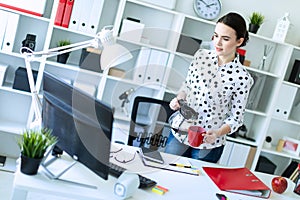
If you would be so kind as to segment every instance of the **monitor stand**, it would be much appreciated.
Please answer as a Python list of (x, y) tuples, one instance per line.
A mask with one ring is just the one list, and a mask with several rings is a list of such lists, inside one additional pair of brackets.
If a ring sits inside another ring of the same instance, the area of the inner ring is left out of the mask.
[(79, 185), (85, 187), (95, 189), (97, 189), (97, 186), (86, 184), (68, 180), (62, 179), (60, 177), (73, 167), (78, 161), (76, 160), (79, 159), (75, 156), (72, 157), (72, 162), (63, 169), (60, 173), (56, 174), (53, 173), (49, 168), (49, 166), (55, 162), (56, 160), (61, 159), (61, 155), (54, 155), (56, 156), (51, 155), (51, 153), (54, 147), (53, 147), (47, 151), (41, 165), (44, 169), (46, 173), (45, 174), (48, 178), (66, 182), (73, 184)]

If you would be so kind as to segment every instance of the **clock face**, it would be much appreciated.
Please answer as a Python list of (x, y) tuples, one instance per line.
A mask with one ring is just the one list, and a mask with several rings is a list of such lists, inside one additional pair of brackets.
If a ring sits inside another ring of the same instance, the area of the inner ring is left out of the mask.
[(220, 0), (194, 0), (194, 9), (198, 16), (202, 18), (210, 20), (214, 19), (218, 17), (221, 11), (221, 4)]

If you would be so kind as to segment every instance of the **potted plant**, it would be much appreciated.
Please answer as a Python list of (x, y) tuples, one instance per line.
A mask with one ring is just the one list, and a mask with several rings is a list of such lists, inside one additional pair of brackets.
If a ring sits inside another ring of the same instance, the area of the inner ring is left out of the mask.
[[(67, 60), (70, 54), (70, 52), (68, 52), (63, 54), (57, 55), (57, 62), (65, 64), (67, 63)], [(59, 40), (57, 44), (58, 47), (66, 46), (71, 44), (70, 40)]]
[(22, 135), (19, 139), (18, 141), (18, 145), (21, 151), (21, 172), (22, 172), (29, 175), (33, 175), (37, 173), (40, 164), (43, 158), (46, 151), (49, 147), (53, 145), (57, 142), (57, 138), (51, 134), (51, 130), (44, 128), (43, 128), (39, 130), (32, 130), (34, 129), (26, 130), (24, 131)]
[(262, 24), (264, 22), (265, 16), (258, 12), (254, 12), (250, 15), (249, 19), (250, 23), (249, 24), (249, 32), (256, 33), (257, 33), (257, 32), (259, 28)]

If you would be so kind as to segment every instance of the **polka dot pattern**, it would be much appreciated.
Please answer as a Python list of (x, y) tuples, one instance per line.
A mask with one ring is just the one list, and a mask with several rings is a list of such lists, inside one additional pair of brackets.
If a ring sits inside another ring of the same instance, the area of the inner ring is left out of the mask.
[[(239, 61), (237, 56), (232, 62), (219, 66), (218, 65), (218, 58), (215, 51), (200, 49), (195, 54), (189, 68), (187, 77), (180, 90), (185, 92), (187, 95), (186, 99), (189, 105), (197, 111), (199, 112), (199, 119), (193, 124), (201, 126), (207, 130), (220, 128), (224, 124), (228, 124), (231, 128), (231, 133), (235, 132), (243, 123), (244, 113), (250, 89), (253, 84), (253, 79), (242, 64)], [(207, 149), (219, 146), (225, 143), (226, 136), (222, 136), (213, 144), (204, 144), (200, 145), (199, 149)], [(185, 135), (181, 135), (175, 132), (174, 135), (179, 141), (189, 145)]]

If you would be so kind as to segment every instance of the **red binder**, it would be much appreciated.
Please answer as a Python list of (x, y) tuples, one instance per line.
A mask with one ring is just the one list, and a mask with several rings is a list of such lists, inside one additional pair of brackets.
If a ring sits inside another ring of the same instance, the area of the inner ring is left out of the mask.
[(59, 4), (58, 5), (55, 19), (54, 24), (58, 26), (61, 26), (62, 24), (63, 17), (64, 13), (67, 0), (59, 0)]
[(61, 27), (62, 26), (66, 28), (68, 28), (69, 24), (72, 11), (73, 6), (74, 4), (74, 0), (66, 0), (66, 4), (64, 13), (62, 23)]
[(223, 168), (207, 167), (203, 167), (203, 169), (206, 173), (211, 179), (219, 188), (220, 190), (242, 194), (252, 196), (263, 198), (269, 198), (271, 193), (271, 189), (267, 186), (258, 178), (247, 168)]

